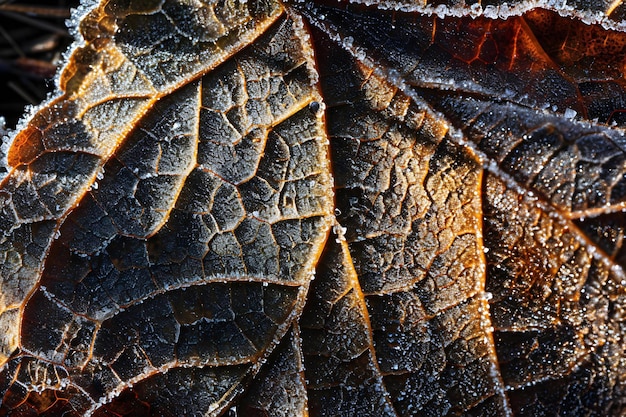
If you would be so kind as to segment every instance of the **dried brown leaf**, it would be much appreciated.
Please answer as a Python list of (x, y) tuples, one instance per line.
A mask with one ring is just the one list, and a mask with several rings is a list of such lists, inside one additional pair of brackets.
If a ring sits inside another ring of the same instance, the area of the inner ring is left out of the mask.
[(572, 6), (546, 1), (466, 3), (253, 1), (111, 0), (84, 8), (79, 27), (85, 42), (76, 46), (60, 76), (58, 94), (21, 125), (7, 152), (9, 172), (0, 185), (0, 409), (1, 415), (278, 415), (621, 415), (626, 407), (625, 284), (626, 141), (623, 128), (606, 123), (626, 106), (624, 7), (618, 2), (572, 2)]

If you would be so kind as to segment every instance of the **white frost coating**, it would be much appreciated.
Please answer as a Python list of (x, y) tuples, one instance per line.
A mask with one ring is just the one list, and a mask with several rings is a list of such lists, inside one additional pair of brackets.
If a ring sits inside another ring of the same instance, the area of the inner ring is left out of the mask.
[(17, 134), (26, 127), (34, 115), (41, 109), (47, 106), (54, 99), (62, 95), (60, 87), (60, 79), (62, 70), (67, 64), (71, 56), (75, 50), (85, 45), (85, 41), (78, 31), (80, 21), (91, 11), (99, 5), (99, 0), (82, 0), (80, 5), (75, 9), (71, 9), (71, 17), (66, 22), (69, 32), (74, 38), (74, 40), (62, 57), (57, 66), (57, 71), (54, 80), (55, 88), (39, 106), (26, 106), (22, 117), (17, 124), (15, 130), (7, 131), (3, 132), (2, 139), (2, 145), (0, 151), (0, 167), (8, 167), (7, 155), (8, 150)]
[(533, 9), (539, 8), (553, 11), (566, 18), (576, 18), (587, 24), (600, 24), (606, 29), (611, 29), (621, 31), (626, 31), (626, 21), (612, 21), (604, 12), (585, 11), (577, 10), (574, 6), (568, 5), (566, 0), (527, 0), (504, 2), (500, 5), (488, 5), (484, 7), (477, 3), (470, 6), (465, 5), (445, 6), (398, 0), (384, 1), (378, 4), (371, 0), (350, 0), (350, 2), (370, 6), (374, 6), (380, 9), (407, 12), (415, 12), (426, 15), (436, 15), (441, 18), (446, 17), (463, 17), (468, 16), (475, 18), (482, 15), (491, 19), (505, 19), (521, 15)]
[(435, 8), (434, 13), (441, 19), (442, 19), (449, 15), (448, 7), (444, 5), (440, 5)]
[[(289, 17), (293, 22), (294, 31), (298, 34), (300, 40), (303, 46), (312, 45), (312, 40), (310, 39), (309, 32), (305, 27), (302, 18), (299, 14), (289, 13)], [(302, 51), (310, 77), (311, 85), (319, 85), (319, 76), (315, 67), (315, 63), (314, 48), (308, 47), (303, 47)]]
[[(480, 323), (481, 327), (484, 332), (485, 343), (489, 347), (490, 353), (490, 358), (497, 358), (493, 340), (493, 335), (494, 329), (491, 320), (490, 306), (488, 301), (492, 298), (492, 294), (489, 292), (483, 292), (478, 294), (478, 298), (483, 300), (479, 304)], [(489, 360), (489, 376), (491, 377), (496, 393), (502, 400), (504, 404), (504, 416), (509, 417), (513, 415), (506, 393), (506, 389), (499, 366), (497, 361)]]
[(353, 37), (349, 36), (347, 36), (343, 38), (342, 43), (344, 47), (344, 48), (348, 49), (352, 48), (354, 40)]
[(564, 117), (567, 119), (573, 119), (576, 117), (577, 113), (575, 110), (568, 108), (567, 108), (564, 113)]
[(344, 242), (346, 241), (345, 234), (347, 232), (347, 228), (340, 225), (338, 221), (335, 220), (335, 222), (333, 226), (333, 231), (336, 235), (337, 236), (336, 241), (336, 243), (341, 243), (342, 241)]
[[(434, 111), (405, 81), (403, 77), (395, 69), (391, 69), (367, 56), (362, 56), (362, 51), (356, 46), (346, 47), (336, 27), (311, 17), (312, 23), (322, 30), (334, 41), (343, 47), (357, 59), (365, 65), (372, 69), (375, 74), (385, 79), (409, 97), (416, 104), (438, 120), (446, 120), (445, 116), (439, 112)], [(507, 187), (522, 196), (526, 202), (539, 208), (558, 222), (567, 222), (562, 217), (553, 207), (537, 198), (533, 192), (522, 187), (512, 176), (501, 170), (496, 161), (491, 159), (472, 142), (467, 140), (461, 131), (448, 124), (448, 135), (456, 143), (472, 150), (482, 163), (485, 170), (491, 172), (503, 181)], [(612, 270), (620, 280), (626, 280), (626, 274), (623, 268), (593, 249), (592, 245), (582, 236), (574, 234), (580, 245), (586, 249), (591, 256)], [(588, 122), (572, 120), (568, 123), (589, 126)], [(545, 111), (540, 110), (535, 113), (546, 115)]]
[(470, 8), (469, 15), (474, 18), (475, 18), (479, 17), (482, 13), (482, 8), (480, 4), (478, 3), (474, 3)]
[(6, 128), (6, 121), (4, 117), (0, 116), (0, 182), (5, 178), (8, 173), (8, 169), (9, 169), (7, 156), (8, 156), (9, 143), (12, 141), (9, 134), (10, 133)]
[(82, 0), (80, 5), (75, 9), (71, 9), (70, 19), (66, 21), (70, 34), (74, 36), (76, 40), (82, 41), (82, 38), (79, 33), (78, 29), (80, 21), (84, 18), (87, 13), (96, 8), (99, 3), (99, 0)]

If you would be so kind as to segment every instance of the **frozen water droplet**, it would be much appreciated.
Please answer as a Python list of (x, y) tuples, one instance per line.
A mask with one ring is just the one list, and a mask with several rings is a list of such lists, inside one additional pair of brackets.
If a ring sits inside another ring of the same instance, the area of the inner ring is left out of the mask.
[(565, 111), (564, 116), (565, 118), (570, 119), (574, 119), (577, 114), (577, 113), (575, 110), (568, 108)]

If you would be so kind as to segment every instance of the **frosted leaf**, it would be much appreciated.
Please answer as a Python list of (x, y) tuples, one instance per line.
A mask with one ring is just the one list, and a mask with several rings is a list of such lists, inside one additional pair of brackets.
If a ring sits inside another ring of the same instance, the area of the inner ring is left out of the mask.
[(624, 323), (626, 249), (626, 137), (618, 117), (626, 102), (624, 8), (620, 2), (541, 0), (473, 2), (444, 1), (289, 1), (115, 0), (85, 3), (72, 19), (81, 38), (68, 55), (54, 96), (25, 120), (2, 154), (9, 171), (0, 184), (0, 415), (181, 415), (364, 416), (461, 415), (623, 415), (626, 405)]

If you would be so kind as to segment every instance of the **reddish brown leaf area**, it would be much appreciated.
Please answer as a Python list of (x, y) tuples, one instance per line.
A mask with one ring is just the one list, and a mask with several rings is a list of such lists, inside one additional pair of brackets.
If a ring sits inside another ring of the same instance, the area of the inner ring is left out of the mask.
[(539, 1), (465, 3), (292, 1), (109, 1), (85, 8), (78, 22), (84, 42), (74, 48), (60, 77), (59, 92), (15, 132), (7, 156), (9, 171), (0, 188), (0, 416), (172, 416), (187, 415), (300, 416), (476, 416), (623, 415), (626, 409), (625, 275), (626, 137), (623, 127), (605, 123), (624, 107), (626, 55), (622, 4), (576, 0), (572, 7)]
[(556, 110), (573, 109), (585, 118), (606, 122), (615, 108), (626, 105), (626, 98), (623, 74), (624, 58), (626, 47), (623, 34), (617, 31), (606, 30), (598, 26), (589, 26), (578, 20), (566, 19), (551, 11), (535, 9), (515, 19), (489, 21), (485, 19), (463, 20), (456, 23), (450, 20), (437, 22), (437, 33), (433, 41), (456, 59), (465, 62), (468, 66), (491, 72), (495, 70), (504, 73), (508, 72), (519, 76), (524, 89), (517, 90), (529, 104), (556, 106)]

